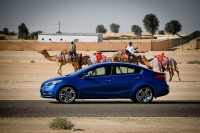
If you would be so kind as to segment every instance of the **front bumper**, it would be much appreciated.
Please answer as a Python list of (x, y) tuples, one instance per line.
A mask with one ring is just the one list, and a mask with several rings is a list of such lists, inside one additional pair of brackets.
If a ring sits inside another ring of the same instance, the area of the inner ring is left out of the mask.
[(42, 84), (40, 90), (40, 94), (42, 98), (54, 98), (53, 94), (54, 92), (53, 91), (53, 87), (49, 86), (44, 86), (46, 85)]

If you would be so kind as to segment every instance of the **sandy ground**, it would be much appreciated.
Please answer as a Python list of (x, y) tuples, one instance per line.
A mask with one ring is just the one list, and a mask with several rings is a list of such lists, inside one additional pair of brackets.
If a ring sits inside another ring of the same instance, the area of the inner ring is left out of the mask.
[[(63, 131), (61, 130), (57, 131), (49, 128), (48, 124), (53, 118), (0, 118), (0, 132), (76, 132), (83, 133), (81, 132), (89, 133), (100, 132), (111, 133), (109, 132), (117, 133), (146, 132), (200, 132), (200, 118), (186, 117), (172, 117), (168, 118), (162, 117), (129, 117), (111, 118), (113, 117), (105, 118), (97, 118), (94, 117), (90, 118), (70, 118), (73, 123), (75, 123), (75, 131)], [(0, 51), (0, 100), (45, 100), (40, 97), (39, 90), (41, 83), (45, 80), (57, 76), (57, 71), (58, 67), (55, 62), (51, 62), (45, 59), (41, 54), (34, 51)], [(182, 45), (171, 51), (165, 51), (166, 56), (174, 58), (178, 63), (178, 69), (180, 72), (181, 82), (178, 81), (178, 78), (176, 72), (171, 82), (167, 82), (170, 86), (170, 93), (166, 96), (155, 99), (153, 100), (200, 100), (200, 70), (200, 64), (187, 64), (188, 61), (193, 61), (197, 60), (200, 61), (200, 51), (188, 50), (193, 44), (184, 45), (184, 47), (182, 51)], [(63, 67), (63, 74), (71, 73), (73, 70), (72, 65), (68, 64)], [(162, 51), (151, 52), (153, 51), (145, 53), (139, 53), (144, 55), (147, 57), (157, 54), (160, 54)], [(95, 51), (77, 51), (79, 52), (91, 55)], [(102, 53), (107, 56), (111, 56), (115, 53), (109, 52)], [(58, 53), (58, 51), (49, 51), (50, 56)], [(169, 74), (167, 72), (167, 78), (169, 78)]]

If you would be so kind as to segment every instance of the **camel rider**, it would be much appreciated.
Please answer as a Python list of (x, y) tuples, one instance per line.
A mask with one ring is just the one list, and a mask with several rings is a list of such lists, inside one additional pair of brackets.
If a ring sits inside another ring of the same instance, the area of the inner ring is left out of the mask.
[(76, 46), (73, 41), (69, 44), (71, 44), (71, 48), (68, 52), (71, 57), (71, 61), (74, 62), (76, 58)]
[(98, 51), (96, 53), (96, 57), (99, 64), (100, 60), (102, 60), (103, 56), (102, 58), (102, 53)]
[(134, 54), (135, 50), (133, 44), (132, 46), (132, 42), (129, 42), (129, 44), (125, 49), (126, 53), (128, 57), (128, 63), (132, 62), (131, 61), (131, 58), (130, 60), (131, 56), (134, 56), (135, 58)]
[(165, 58), (164, 53), (165, 52), (161, 53), (161, 55), (155, 55), (154, 58), (157, 58), (158, 62), (160, 62), (164, 61), (164, 56)]

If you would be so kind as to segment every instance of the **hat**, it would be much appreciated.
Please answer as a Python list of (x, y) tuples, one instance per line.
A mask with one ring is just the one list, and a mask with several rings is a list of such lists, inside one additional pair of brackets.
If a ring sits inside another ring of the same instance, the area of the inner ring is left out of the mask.
[(95, 53), (102, 54), (101, 51), (98, 51)]

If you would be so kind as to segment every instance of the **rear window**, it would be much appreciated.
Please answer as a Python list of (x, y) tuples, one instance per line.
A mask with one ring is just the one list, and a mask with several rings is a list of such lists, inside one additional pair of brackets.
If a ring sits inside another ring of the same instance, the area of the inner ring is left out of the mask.
[(141, 72), (141, 69), (137, 68), (122, 66), (116, 66), (115, 73), (116, 75), (125, 74), (137, 74)]

